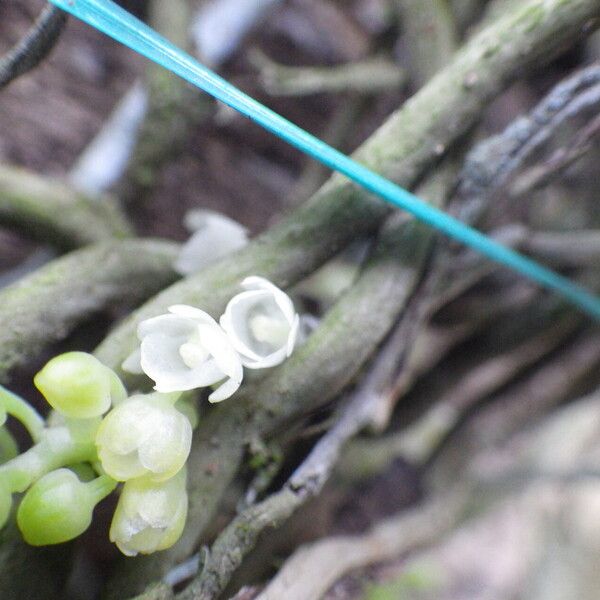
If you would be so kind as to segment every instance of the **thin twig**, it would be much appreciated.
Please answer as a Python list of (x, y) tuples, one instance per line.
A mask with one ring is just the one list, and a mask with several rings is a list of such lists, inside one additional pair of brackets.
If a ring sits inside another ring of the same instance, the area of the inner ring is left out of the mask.
[(63, 11), (50, 4), (48, 4), (23, 38), (4, 56), (0, 60), (0, 90), (12, 81), (37, 66), (50, 52), (57, 42), (67, 20), (67, 14)]
[(262, 85), (269, 94), (276, 96), (301, 96), (322, 93), (335, 93), (348, 92), (374, 94), (384, 91), (401, 89), (407, 79), (402, 68), (390, 60), (380, 57), (371, 58), (363, 61), (330, 67), (290, 67), (274, 62), (256, 48), (249, 58), (259, 71)]
[(511, 187), (511, 193), (516, 196), (522, 196), (542, 187), (554, 179), (567, 168), (590, 150), (600, 135), (600, 116), (596, 116), (573, 136), (567, 145), (557, 149), (551, 156), (540, 164), (532, 168), (517, 179)]
[(472, 223), (477, 221), (485, 210), (491, 195), (504, 184), (511, 175), (544, 143), (548, 140), (565, 121), (583, 112), (597, 107), (600, 103), (600, 65), (596, 64), (580, 71), (557, 85), (529, 114), (518, 119), (512, 123), (501, 133), (477, 145), (467, 156), (457, 197), (460, 218)]

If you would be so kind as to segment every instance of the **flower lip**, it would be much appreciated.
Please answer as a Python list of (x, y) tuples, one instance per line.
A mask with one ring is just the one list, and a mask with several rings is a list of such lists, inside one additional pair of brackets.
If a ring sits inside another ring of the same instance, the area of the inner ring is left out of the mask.
[(281, 290), (264, 278), (253, 276), (245, 279), (241, 284), (246, 290), (232, 298), (220, 320), (221, 325), (228, 334), (235, 349), (239, 352), (243, 365), (252, 369), (268, 368), (279, 364), (292, 353), (296, 341), (299, 323), (299, 318), (289, 297)]

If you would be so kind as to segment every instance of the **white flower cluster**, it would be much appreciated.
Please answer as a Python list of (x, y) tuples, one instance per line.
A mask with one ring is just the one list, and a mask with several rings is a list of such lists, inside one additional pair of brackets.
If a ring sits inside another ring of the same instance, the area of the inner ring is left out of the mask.
[(243, 291), (231, 299), (218, 323), (204, 311), (190, 306), (178, 305), (169, 308), (169, 313), (143, 321), (138, 327), (139, 347), (123, 364), (124, 370), (149, 376), (155, 383), (155, 390), (162, 393), (178, 392), (209, 386), (216, 387), (209, 397), (209, 402), (219, 402), (231, 396), (239, 387), (243, 378), (243, 368), (260, 369), (273, 367), (281, 363), (292, 353), (298, 336), (299, 318), (288, 295), (264, 278), (253, 276), (242, 281)]

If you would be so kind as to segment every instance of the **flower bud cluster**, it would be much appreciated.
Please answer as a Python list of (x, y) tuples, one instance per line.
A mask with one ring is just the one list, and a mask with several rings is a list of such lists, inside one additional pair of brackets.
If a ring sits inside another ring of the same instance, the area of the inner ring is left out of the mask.
[(241, 385), (244, 369), (263, 369), (279, 365), (292, 353), (298, 337), (299, 317), (288, 295), (264, 278), (253, 276), (242, 281), (243, 291), (232, 298), (218, 322), (202, 310), (186, 305), (171, 306), (168, 313), (141, 322), (138, 328), (140, 347), (123, 362), (123, 370), (140, 374), (144, 373), (154, 381), (156, 391), (168, 393), (211, 386), (215, 387), (208, 398), (210, 402), (219, 402), (233, 395)]
[[(168, 548), (180, 538), (187, 516), (186, 465), (197, 417), (194, 406), (182, 394), (186, 391), (213, 385), (209, 400), (215, 403), (231, 396), (242, 383), (244, 368), (259, 369), (277, 366), (292, 352), (297, 339), (299, 320), (289, 296), (263, 278), (249, 277), (242, 284), (244, 290), (231, 299), (218, 323), (202, 310), (188, 306), (172, 306), (167, 314), (143, 321), (137, 329), (141, 347), (125, 361), (124, 368), (146, 374), (155, 381), (155, 393), (129, 395), (117, 374), (89, 354), (71, 351), (51, 359), (34, 378), (34, 383), (53, 409), (46, 422), (23, 400), (0, 386), (0, 454), (6, 454), (0, 465), (0, 527), (9, 519), (15, 494), (24, 493), (15, 517), (25, 540), (32, 545), (58, 544), (76, 538), (89, 527), (95, 506), (121, 484), (120, 497), (110, 526), (110, 538), (125, 555), (147, 554)], [(35, 442), (29, 450), (15, 456), (16, 445), (3, 425), (9, 415), (19, 419)]]
[(155, 394), (127, 396), (126, 390), (117, 375), (91, 355), (79, 352), (71, 352), (52, 359), (34, 378), (35, 384), (54, 410), (47, 423), (24, 401), (0, 387), (0, 416), (12, 415), (21, 421), (30, 432), (35, 443), (30, 449), (0, 465), (0, 527), (9, 519), (14, 493), (25, 493), (16, 512), (17, 523), (27, 543), (38, 546), (62, 543), (81, 535), (90, 525), (95, 506), (115, 489), (120, 481), (124, 483), (110, 529), (110, 539), (128, 556), (166, 549), (177, 541), (184, 527), (187, 510), (185, 465), (191, 445), (192, 427), (189, 418), (175, 408), (180, 394)]

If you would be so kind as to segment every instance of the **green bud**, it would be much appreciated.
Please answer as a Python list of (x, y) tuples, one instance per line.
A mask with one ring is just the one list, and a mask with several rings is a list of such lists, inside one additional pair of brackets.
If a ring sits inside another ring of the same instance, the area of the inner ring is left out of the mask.
[(70, 469), (61, 468), (46, 475), (37, 481), (27, 492), (23, 498), (17, 512), (17, 523), (26, 541), (35, 546), (58, 544), (71, 540), (82, 534), (90, 526), (93, 511), (97, 503), (114, 489), (117, 483), (106, 476), (99, 477), (88, 483), (81, 482)]
[(127, 394), (121, 382), (115, 373), (90, 354), (82, 352), (70, 352), (58, 356), (49, 361), (34, 378), (34, 383), (52, 407), (67, 417), (78, 419), (86, 419), (100, 416), (110, 409), (112, 402), (119, 402), (126, 398)]
[(185, 525), (188, 507), (188, 498), (186, 490), (186, 470), (184, 466), (173, 478), (166, 481), (154, 482), (147, 478), (140, 478), (127, 481), (123, 487), (110, 529), (110, 538), (125, 555), (149, 554), (172, 547), (181, 536)]

